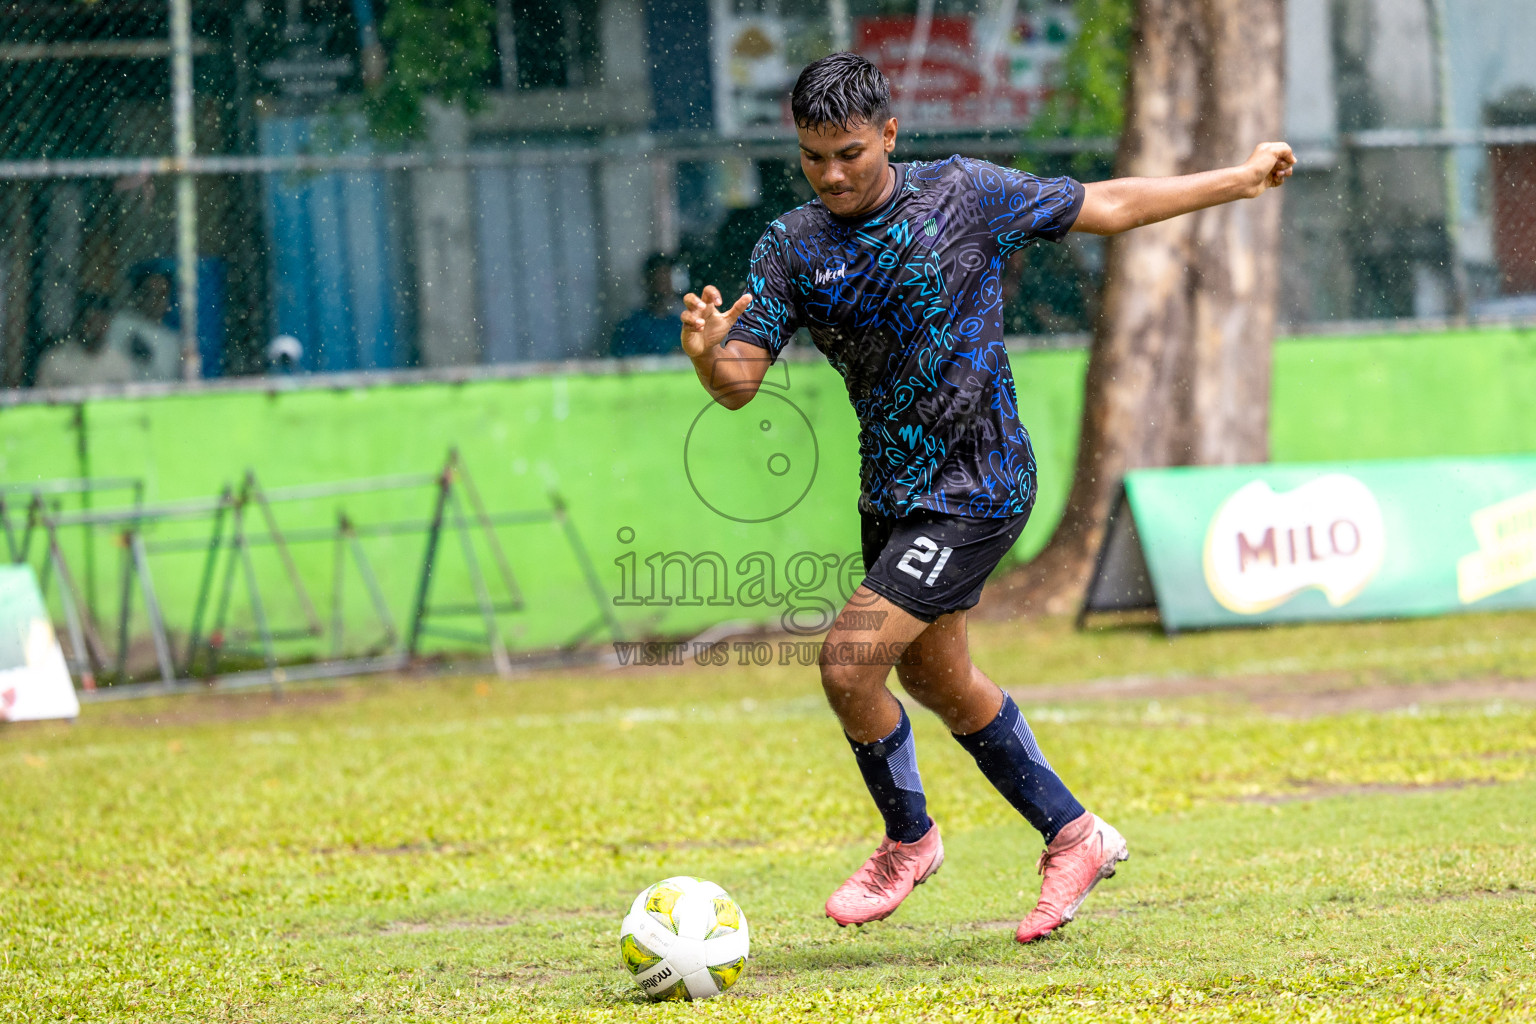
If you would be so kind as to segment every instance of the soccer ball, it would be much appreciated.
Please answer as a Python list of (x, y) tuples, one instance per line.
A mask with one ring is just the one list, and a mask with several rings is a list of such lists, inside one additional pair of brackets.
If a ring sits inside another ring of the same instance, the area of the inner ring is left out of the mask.
[(744, 969), (749, 950), (748, 924), (737, 903), (717, 884), (689, 876), (677, 876), (655, 883), (637, 896), (621, 926), (620, 951), (624, 963), (648, 997), (656, 1001), (701, 999), (718, 995), (733, 984)]

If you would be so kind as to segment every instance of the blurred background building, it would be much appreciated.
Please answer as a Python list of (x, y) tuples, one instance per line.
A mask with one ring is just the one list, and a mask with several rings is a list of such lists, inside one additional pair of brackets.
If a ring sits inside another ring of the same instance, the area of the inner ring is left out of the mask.
[[(1083, 7), (1054, 0), (371, 0), (17, 0), (0, 13), (0, 374), (7, 387), (32, 386), (50, 350), (69, 345), (77, 384), (109, 384), (126, 364), (140, 382), (187, 376), (175, 348), (197, 349), (196, 376), (458, 368), (602, 357), (627, 315), (659, 308), (656, 280), (739, 289), (750, 247), (773, 215), (810, 197), (798, 170), (786, 95), (800, 65), (837, 47), (872, 57), (892, 78), (907, 160), (963, 152), (1050, 173), (1109, 176), (1114, 139), (1054, 132), (1047, 103), (1080, 30)], [(1379, 320), (1536, 318), (1536, 5), (1523, 0), (1289, 0), (1287, 131), (1303, 163), (1287, 194), (1281, 321), (1297, 332)], [(1089, 326), (1095, 305), (1098, 242), (1074, 237), (1069, 245), (1026, 250), (1010, 282), (1009, 326), (1020, 346), (1074, 343)], [(651, 253), (670, 256), (671, 274), (646, 273)]]

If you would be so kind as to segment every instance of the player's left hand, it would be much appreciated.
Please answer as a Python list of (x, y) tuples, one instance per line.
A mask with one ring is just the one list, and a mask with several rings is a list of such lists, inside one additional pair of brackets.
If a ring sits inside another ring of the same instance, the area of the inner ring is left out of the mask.
[(1246, 191), (1247, 198), (1256, 197), (1268, 189), (1280, 187), (1293, 172), (1296, 162), (1296, 158), (1290, 146), (1283, 142), (1266, 142), (1258, 145), (1243, 166), (1251, 181)]

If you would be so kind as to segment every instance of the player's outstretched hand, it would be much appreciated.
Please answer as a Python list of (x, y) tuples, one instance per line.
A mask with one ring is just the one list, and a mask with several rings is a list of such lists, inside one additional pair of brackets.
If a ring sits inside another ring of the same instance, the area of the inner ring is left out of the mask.
[(681, 344), (684, 351), (691, 358), (698, 358), (711, 348), (719, 346), (742, 313), (748, 308), (753, 298), (750, 293), (744, 294), (728, 309), (722, 312), (719, 308), (723, 300), (720, 292), (714, 285), (704, 287), (702, 297), (690, 292), (684, 297), (684, 309), (681, 315)]
[(1252, 179), (1246, 194), (1248, 198), (1256, 197), (1268, 189), (1280, 187), (1293, 172), (1296, 158), (1290, 146), (1283, 142), (1266, 142), (1257, 146), (1243, 166)]

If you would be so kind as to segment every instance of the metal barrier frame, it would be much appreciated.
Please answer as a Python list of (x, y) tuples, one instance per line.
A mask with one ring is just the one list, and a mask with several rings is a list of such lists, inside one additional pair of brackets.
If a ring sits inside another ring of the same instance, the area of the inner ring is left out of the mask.
[[(525, 610), (526, 601), (495, 528), (551, 522), (558, 527), (598, 608), (596, 618), (582, 625), (560, 650), (567, 656), (599, 630), (623, 637), (591, 559), (560, 495), (550, 492), (548, 508), (489, 513), (456, 448), (438, 472), (370, 478), (268, 490), (247, 470), (238, 489), (226, 486), (216, 498), (143, 505), (142, 482), (132, 479), (51, 481), (6, 487), (0, 494), (31, 491), (25, 544), (18, 544), (2, 501), (0, 519), (13, 561), (25, 561), (34, 524), (47, 536), (46, 570), (58, 579), (72, 668), (87, 693), (112, 691), (113, 698), (266, 685), (279, 694), (285, 681), (401, 670), (420, 663), (422, 642), (428, 635), (489, 646), (493, 670), (504, 679), (514, 674), (514, 663), (496, 616)], [(427, 520), (363, 524), (338, 506), (335, 527), (283, 531), (273, 508), (276, 504), (423, 487), (434, 488), (432, 511)], [(104, 640), (96, 611), (83, 597), (59, 532), (72, 527), (115, 529), (123, 555), (114, 651)], [(403, 634), (391, 614), (361, 538), (418, 534), (427, 535), (407, 629)], [(152, 576), (150, 554), (203, 551), (204, 555), (184, 653), (179, 665)], [(362, 581), (383, 640), (360, 657), (344, 657), (344, 583), (349, 559)], [(294, 629), (274, 629), (251, 556), (253, 548), (273, 548), (304, 624)], [(290, 545), (328, 541), (334, 546), (329, 631), (304, 585)], [(238, 574), (243, 576), (263, 669), (220, 674), (223, 657), (244, 648), (228, 643), (246, 636), (227, 630)], [(446, 531), (457, 533), (473, 594), (471, 602), (432, 604), (429, 598)], [(158, 682), (128, 682), (131, 619), (136, 591), (147, 615), (159, 676)], [(136, 501), (131, 507), (70, 513), (48, 508), (42, 496), (88, 489), (133, 488)], [(330, 632), (330, 657), (310, 664), (282, 665), (277, 645), (283, 640), (323, 638)], [(145, 532), (161, 523), (208, 520), (208, 539), (153, 540)], [(479, 633), (432, 623), (433, 618), (478, 616), (482, 629)], [(489, 580), (475, 551), (476, 534), (490, 552), (492, 574)], [(265, 533), (247, 530), (247, 513), (259, 514)], [(110, 667), (116, 685), (97, 690), (98, 677)]]

